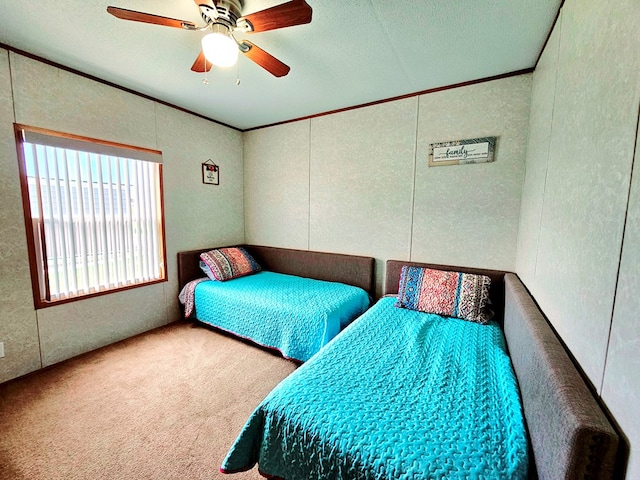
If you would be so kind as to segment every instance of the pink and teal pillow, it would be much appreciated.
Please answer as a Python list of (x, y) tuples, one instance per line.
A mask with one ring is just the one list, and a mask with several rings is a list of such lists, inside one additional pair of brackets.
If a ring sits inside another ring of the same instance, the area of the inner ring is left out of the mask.
[(227, 247), (218, 249), (211, 250), (200, 255), (202, 269), (209, 278), (218, 281), (224, 281), (243, 276), (249, 275), (261, 271), (261, 267), (245, 249), (241, 247)]
[(482, 275), (446, 271), (410, 266), (403, 266), (401, 273), (396, 305), (398, 307), (468, 320), (479, 323), (486, 323), (491, 316), (487, 306), (489, 299), (490, 277)]

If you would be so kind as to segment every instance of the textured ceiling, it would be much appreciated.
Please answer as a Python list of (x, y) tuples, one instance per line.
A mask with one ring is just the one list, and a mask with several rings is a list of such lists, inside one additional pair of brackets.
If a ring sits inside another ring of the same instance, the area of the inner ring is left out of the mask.
[[(237, 37), (248, 39), (292, 68), (287, 76), (277, 79), (242, 55), (237, 66), (227, 70), (213, 68), (208, 75), (209, 85), (203, 84), (203, 75), (189, 70), (200, 50), (201, 33), (116, 19), (105, 11), (108, 5), (186, 20), (202, 25), (198, 8), (192, 0), (0, 0), (0, 43), (124, 87), (240, 129), (252, 128), (435, 88), (499, 75), (533, 67), (555, 19), (562, 0), (424, 0), (420, 1), (380, 0), (306, 0), (314, 10), (311, 24)], [(244, 0), (243, 14), (247, 14), (280, 4), (283, 0)], [(240, 84), (235, 84), (239, 72)]]

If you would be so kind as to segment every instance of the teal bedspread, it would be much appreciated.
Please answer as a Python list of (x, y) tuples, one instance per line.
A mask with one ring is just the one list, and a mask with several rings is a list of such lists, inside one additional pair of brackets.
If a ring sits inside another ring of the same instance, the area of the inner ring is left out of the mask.
[(261, 345), (279, 350), (286, 357), (305, 362), (309, 359), (356, 317), (365, 311), (370, 303), (369, 296), (363, 289), (345, 284), (311, 279), (266, 271), (222, 282), (204, 280), (195, 287), (195, 311), (198, 320), (249, 339)]
[(221, 472), (228, 473), (250, 469), (256, 464), (264, 475), (283, 477), (287, 480), (318, 479), (450, 479), (458, 478), (518, 479), (527, 477), (527, 439), (518, 389), (501, 330), (495, 322), (484, 325), (394, 307), (395, 298), (384, 298), (341, 333), (319, 353), (279, 384), (252, 414), (222, 464)]

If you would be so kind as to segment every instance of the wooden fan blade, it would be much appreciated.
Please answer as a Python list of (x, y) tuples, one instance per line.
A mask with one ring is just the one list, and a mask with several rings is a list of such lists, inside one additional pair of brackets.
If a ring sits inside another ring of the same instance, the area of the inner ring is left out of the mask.
[(202, 50), (193, 64), (191, 70), (198, 73), (202, 73), (210, 71), (212, 64), (206, 60), (206, 59)]
[(246, 22), (251, 29), (246, 33), (260, 32), (292, 26), (303, 24), (310, 23), (312, 18), (312, 8), (303, 0), (290, 0), (292, 1), (241, 17), (238, 23), (242, 21)]
[(107, 8), (107, 12), (120, 19), (134, 21), (178, 28), (196, 29), (196, 25), (191, 22), (169, 18), (141, 12), (129, 10), (117, 7), (109, 6)]
[(248, 41), (243, 40), (240, 45), (241, 52), (251, 60), (275, 76), (280, 77), (287, 75), (290, 71), (290, 67), (260, 48)]

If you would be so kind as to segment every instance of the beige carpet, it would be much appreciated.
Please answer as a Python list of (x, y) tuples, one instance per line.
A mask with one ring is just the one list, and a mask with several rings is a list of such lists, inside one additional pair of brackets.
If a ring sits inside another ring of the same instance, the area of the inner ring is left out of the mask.
[(218, 473), (223, 458), (253, 409), (276, 384), (295, 369), (294, 364), (276, 355), (210, 329), (179, 322), (78, 357), (19, 379), (0, 385), (0, 479), (12, 480), (135, 479), (190, 480), (224, 478), (228, 480), (255, 479), (262, 478), (256, 471), (230, 475)]

